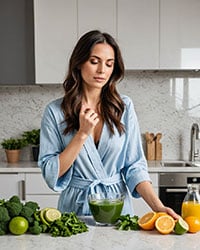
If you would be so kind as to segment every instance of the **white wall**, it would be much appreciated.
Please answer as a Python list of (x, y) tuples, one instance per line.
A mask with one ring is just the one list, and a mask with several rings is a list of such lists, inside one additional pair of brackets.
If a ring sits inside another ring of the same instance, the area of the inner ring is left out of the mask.
[[(153, 72), (138, 72), (128, 71), (125, 78), (118, 86), (120, 92), (129, 95), (132, 99), (134, 103), (140, 125), (142, 137), (144, 141), (144, 133), (147, 131), (155, 133), (160, 132), (163, 134), (161, 141), (163, 145), (163, 159), (188, 159), (190, 146), (190, 129), (193, 122), (200, 123), (200, 73), (179, 71), (175, 72), (165, 72), (161, 71)], [(23, 131), (32, 129), (40, 126), (41, 119), (44, 108), (48, 102), (63, 95), (62, 85), (45, 85), (41, 86), (37, 85), (29, 86), (0, 86), (0, 141), (8, 137), (20, 135)], [(25, 148), (22, 153), (22, 160), (31, 159), (30, 148)], [(0, 151), (0, 160), (5, 160), (5, 154), (3, 148)]]

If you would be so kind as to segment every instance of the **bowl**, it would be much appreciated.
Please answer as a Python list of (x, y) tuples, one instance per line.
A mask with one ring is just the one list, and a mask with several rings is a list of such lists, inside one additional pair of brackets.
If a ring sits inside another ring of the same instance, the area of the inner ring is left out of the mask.
[(97, 224), (112, 225), (116, 223), (121, 213), (123, 207), (124, 201), (124, 195), (119, 193), (109, 192), (101, 192), (103, 193), (98, 193), (90, 194), (88, 198), (89, 205), (91, 213), (93, 217)]

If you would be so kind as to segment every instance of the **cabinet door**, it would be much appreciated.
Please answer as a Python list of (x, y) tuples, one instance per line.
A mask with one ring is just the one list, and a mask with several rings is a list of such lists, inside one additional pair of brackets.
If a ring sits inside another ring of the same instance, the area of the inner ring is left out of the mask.
[(81, 36), (86, 32), (90, 30), (97, 29), (101, 30), (103, 32), (107, 32), (111, 34), (116, 38), (116, 0), (103, 0), (99, 1), (95, 0), (78, 0), (78, 35)]
[[(144, 198), (133, 198), (133, 206), (135, 215), (139, 216), (139, 217), (152, 210), (148, 205), (143, 199)], [(150, 173), (150, 177), (152, 181), (152, 183), (154, 190), (158, 196), (158, 174), (156, 173)]]
[(34, 55), (33, 22), (33, 2), (25, 0), (16, 0), (14, 1), (0, 1), (0, 84), (34, 84)]
[(68, 60), (77, 39), (77, 10), (76, 1), (72, 0), (61, 0), (57, 1), (53, 0), (34, 0), (34, 7), (35, 29), (35, 65), (36, 83), (63, 83), (67, 70), (68, 64)]
[(25, 189), (26, 201), (30, 200), (38, 202), (38, 203), (40, 206), (40, 208), (49, 207), (57, 207), (57, 205), (59, 197), (59, 193), (57, 192), (52, 191), (47, 185), (44, 179), (43, 178), (41, 173), (27, 173), (25, 178), (26, 182)]
[(126, 69), (158, 69), (159, 65), (159, 0), (118, 0), (118, 41), (121, 48), (125, 63)]
[(24, 185), (24, 174), (16, 173), (1, 173), (0, 176), (0, 199), (8, 199), (12, 196), (15, 195), (19, 196), (21, 200), (25, 200)]
[(199, 30), (200, 22), (200, 0), (161, 0), (160, 3), (160, 69), (200, 69), (200, 34)]

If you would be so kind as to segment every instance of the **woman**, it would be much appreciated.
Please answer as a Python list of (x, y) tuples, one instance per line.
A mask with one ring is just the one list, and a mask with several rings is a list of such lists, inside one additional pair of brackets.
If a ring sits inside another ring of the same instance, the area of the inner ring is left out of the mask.
[(124, 77), (124, 66), (120, 50), (116, 42), (109, 34), (95, 30), (87, 33), (80, 38), (72, 53), (69, 64), (68, 74), (63, 85), (65, 92), (64, 97), (50, 103), (46, 108), (43, 117), (41, 127), (39, 166), (41, 168), (43, 176), (50, 188), (56, 191), (62, 191), (60, 197), (58, 205), (58, 209), (63, 212), (75, 211), (79, 215), (89, 215), (90, 213), (87, 198), (89, 194), (95, 191), (112, 191), (121, 192), (126, 194), (124, 205), (122, 213), (133, 215), (131, 195), (135, 197), (142, 196), (153, 210), (167, 212), (177, 219), (177, 216), (172, 209), (164, 206), (153, 190), (147, 169), (147, 164), (142, 148), (139, 128), (136, 116), (132, 102), (129, 97), (119, 94), (116, 89), (116, 84)]

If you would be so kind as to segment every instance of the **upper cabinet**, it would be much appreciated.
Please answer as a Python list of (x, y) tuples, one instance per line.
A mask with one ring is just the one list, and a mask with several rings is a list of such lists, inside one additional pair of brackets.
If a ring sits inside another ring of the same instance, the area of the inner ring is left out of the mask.
[(116, 8), (117, 8), (116, 4), (117, 4), (116, 0), (103, 0), (99, 1), (95, 0), (78, 0), (78, 35), (79, 37), (89, 30), (98, 29), (102, 31), (107, 32), (116, 37), (117, 27), (117, 19)]
[(71, 54), (74, 45), (77, 39), (77, 8), (76, 1), (72, 0), (61, 0), (57, 1), (53, 0), (34, 0), (35, 38), (35, 77), (36, 83), (61, 83), (64, 81), (65, 75), (67, 71), (69, 55)]
[(110, 33), (116, 36), (116, 0), (107, 1), (107, 0), (96, 1), (92, 0), (76, 0), (78, 1), (70, 0), (61, 0), (57, 1), (53, 0), (34, 0), (35, 34), (35, 63), (36, 83), (63, 83), (68, 67), (68, 61), (77, 40), (82, 34), (92, 29), (100, 29)]
[(170, 69), (175, 70), (186, 69), (200, 69), (200, 33), (198, 29), (200, 25), (200, 0), (100, 0), (16, 0), (14, 1), (2, 1), (0, 9), (0, 30), (1, 34), (0, 45), (0, 84), (10, 84), (36, 83), (40, 84), (49, 83), (63, 83), (68, 69), (69, 58), (76, 43), (79, 37), (89, 30), (98, 29), (112, 34), (117, 40), (122, 51), (126, 69), (135, 70), (149, 70)]
[(33, 8), (33, 4), (32, 0), (17, 0), (13, 1), (0, 1), (0, 84), (32, 84), (35, 82), (34, 75), (34, 35)]
[(160, 69), (200, 69), (200, 34), (199, 30), (200, 22), (200, 0), (160, 0)]
[(118, 21), (118, 41), (124, 58), (125, 64), (126, 69), (158, 69), (159, 65), (159, 0), (118, 0)]

